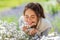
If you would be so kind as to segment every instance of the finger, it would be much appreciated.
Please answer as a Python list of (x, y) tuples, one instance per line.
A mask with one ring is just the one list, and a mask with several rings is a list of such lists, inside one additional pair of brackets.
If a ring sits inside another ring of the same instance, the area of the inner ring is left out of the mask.
[(31, 35), (31, 32), (28, 32), (29, 35)]

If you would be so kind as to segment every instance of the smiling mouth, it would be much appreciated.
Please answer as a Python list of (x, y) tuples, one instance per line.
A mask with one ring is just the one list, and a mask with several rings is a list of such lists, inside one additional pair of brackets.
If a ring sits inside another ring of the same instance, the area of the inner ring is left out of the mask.
[(31, 22), (33, 23), (27, 23), (30, 25), (36, 22)]
[(30, 28), (36, 28), (36, 25), (36, 24), (34, 23), (36, 22), (32, 22), (32, 23), (28, 25), (34, 24), (34, 25), (30, 26)]

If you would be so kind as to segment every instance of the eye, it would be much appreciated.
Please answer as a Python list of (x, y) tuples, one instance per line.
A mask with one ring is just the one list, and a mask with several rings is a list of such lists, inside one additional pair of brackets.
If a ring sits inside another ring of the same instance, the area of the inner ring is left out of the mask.
[(33, 18), (35, 18), (35, 15), (30, 16)]
[(26, 14), (25, 18), (29, 18)]
[(33, 15), (32, 18), (35, 18)]

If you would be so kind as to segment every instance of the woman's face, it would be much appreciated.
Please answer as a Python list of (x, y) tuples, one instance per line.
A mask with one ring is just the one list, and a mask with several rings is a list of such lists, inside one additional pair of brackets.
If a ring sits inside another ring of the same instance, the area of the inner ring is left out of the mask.
[(37, 24), (37, 17), (35, 13), (32, 9), (28, 9), (25, 11), (25, 15), (24, 13), (25, 20), (28, 24), (28, 25), (32, 26)]

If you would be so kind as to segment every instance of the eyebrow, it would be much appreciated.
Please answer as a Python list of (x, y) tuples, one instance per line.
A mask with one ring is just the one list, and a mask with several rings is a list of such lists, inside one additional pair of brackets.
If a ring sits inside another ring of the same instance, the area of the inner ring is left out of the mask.
[(36, 15), (32, 15), (30, 16), (34, 16)]
[[(30, 16), (34, 16), (36, 15), (32, 15)], [(29, 15), (24, 15), (27, 16)]]

